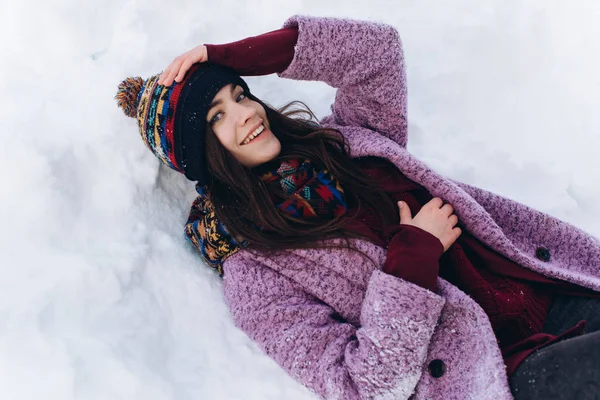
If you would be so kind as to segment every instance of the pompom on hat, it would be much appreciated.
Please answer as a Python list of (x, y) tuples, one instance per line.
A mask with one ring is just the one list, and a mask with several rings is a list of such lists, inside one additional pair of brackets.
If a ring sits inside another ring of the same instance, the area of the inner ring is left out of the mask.
[(192, 66), (180, 83), (175, 82), (169, 87), (157, 84), (161, 74), (154, 75), (145, 80), (140, 77), (128, 77), (119, 84), (115, 99), (118, 105), (128, 117), (137, 119), (140, 134), (144, 143), (162, 163), (183, 174), (189, 179), (203, 185), (210, 181), (206, 165), (205, 151), (206, 117), (210, 104), (219, 90), (230, 83), (242, 86), (245, 91), (249, 93), (248, 85), (239, 75), (229, 68), (209, 63), (197, 63)]

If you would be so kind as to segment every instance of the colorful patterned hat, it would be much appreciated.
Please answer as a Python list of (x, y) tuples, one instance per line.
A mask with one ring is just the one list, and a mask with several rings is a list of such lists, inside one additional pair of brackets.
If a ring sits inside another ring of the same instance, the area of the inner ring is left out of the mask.
[(169, 87), (157, 84), (160, 74), (154, 75), (145, 81), (140, 77), (129, 77), (120, 83), (115, 98), (119, 106), (127, 116), (137, 119), (142, 140), (161, 162), (173, 169), (184, 174), (189, 179), (204, 184), (209, 182), (204, 151), (204, 142), (207, 124), (206, 115), (210, 104), (219, 90), (230, 83), (239, 84), (249, 93), (248, 85), (239, 75), (229, 68), (208, 63), (197, 63), (192, 66), (180, 84), (175, 82)]

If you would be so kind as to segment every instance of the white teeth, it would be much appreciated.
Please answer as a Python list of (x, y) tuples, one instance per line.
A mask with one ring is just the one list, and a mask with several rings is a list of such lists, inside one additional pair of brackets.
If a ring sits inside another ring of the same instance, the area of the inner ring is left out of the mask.
[(265, 127), (261, 124), (262, 125), (258, 127), (243, 143), (243, 144), (247, 144), (248, 143), (253, 139), (263, 132), (264, 128)]

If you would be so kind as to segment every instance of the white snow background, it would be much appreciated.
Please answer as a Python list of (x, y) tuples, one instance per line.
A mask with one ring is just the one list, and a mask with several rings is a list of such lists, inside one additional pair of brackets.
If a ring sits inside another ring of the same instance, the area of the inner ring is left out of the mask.
[[(142, 144), (134, 119), (126, 118), (113, 99), (118, 83), (127, 76), (147, 76), (162, 71), (174, 57), (201, 43), (224, 43), (276, 29), (292, 14), (349, 17), (389, 23), (397, 27), (403, 39), (408, 70), (410, 151), (442, 174), (497, 192), (574, 224), (600, 237), (600, 118), (600, 1), (482, 0), (257, 1), (111, 0), (88, 2), (72, 0), (2, 0), (0, 16), (0, 115), (1, 119), (0, 174), (0, 400), (41, 399), (183, 399), (314, 399), (313, 395), (283, 371), (234, 325), (222, 297), (220, 280), (184, 239), (182, 228), (194, 196), (193, 183), (162, 166)], [(277, 106), (297, 98), (308, 103), (321, 118), (328, 113), (335, 91), (323, 83), (296, 82), (272, 76), (247, 79), (256, 95)]]

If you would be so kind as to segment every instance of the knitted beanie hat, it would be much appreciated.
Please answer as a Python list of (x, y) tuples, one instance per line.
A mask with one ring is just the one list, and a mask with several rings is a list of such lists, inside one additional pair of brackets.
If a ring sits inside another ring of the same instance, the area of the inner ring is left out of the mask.
[(161, 162), (173, 169), (184, 174), (187, 178), (202, 185), (209, 183), (204, 147), (206, 128), (206, 117), (210, 104), (219, 90), (231, 83), (242, 86), (248, 94), (248, 86), (240, 76), (229, 68), (209, 63), (195, 63), (180, 83), (175, 82), (169, 87), (158, 84), (159, 74), (153, 76), (144, 81), (141, 77), (129, 77), (120, 83), (115, 98), (119, 106), (127, 116), (137, 119), (139, 130), (143, 141)]

